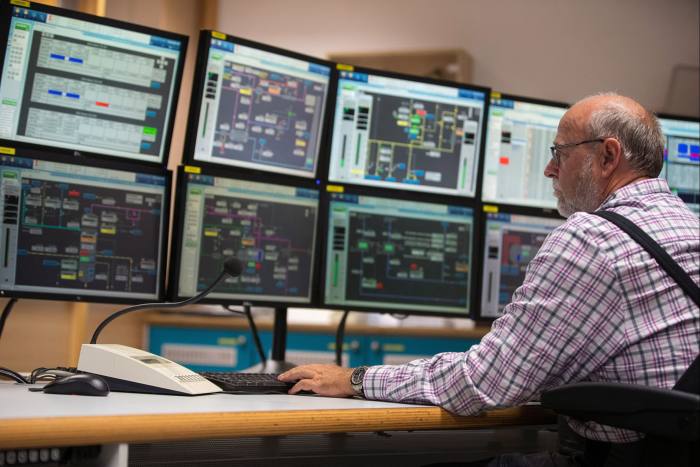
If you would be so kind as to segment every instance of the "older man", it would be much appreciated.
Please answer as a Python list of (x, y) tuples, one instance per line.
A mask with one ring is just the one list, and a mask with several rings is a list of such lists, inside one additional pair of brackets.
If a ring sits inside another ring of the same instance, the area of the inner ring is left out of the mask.
[[(657, 178), (662, 167), (663, 138), (656, 118), (633, 99), (614, 94), (604, 94), (585, 98), (570, 108), (560, 122), (551, 157), (543, 175), (552, 179), (559, 212), (569, 219), (549, 235), (528, 268), (524, 283), (516, 290), (509, 305), (480, 344), (463, 353), (445, 353), (403, 365), (348, 369), (327, 365), (300, 366), (279, 376), (283, 381), (297, 381), (291, 392), (307, 390), (330, 396), (362, 395), (368, 399), (436, 404), (452, 412), (468, 416), (490, 408), (513, 406), (537, 398), (546, 389), (581, 380), (626, 382), (670, 389), (700, 351), (700, 313), (690, 299), (637, 243), (611, 223), (589, 212), (608, 209), (626, 217), (655, 239), (690, 276), (696, 284), (700, 281), (700, 224), (697, 217), (669, 189), (666, 181)], [(571, 421), (572, 428), (585, 438), (626, 444), (639, 438), (634, 432)]]

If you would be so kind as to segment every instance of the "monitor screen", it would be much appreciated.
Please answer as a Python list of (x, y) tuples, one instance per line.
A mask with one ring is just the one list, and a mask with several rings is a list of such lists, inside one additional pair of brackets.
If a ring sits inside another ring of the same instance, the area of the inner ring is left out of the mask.
[(165, 165), (167, 159), (187, 40), (184, 36), (35, 4), (25, 8), (4, 3), (9, 12), (5, 20), (4, 10), (0, 32), (7, 40), (4, 56), (0, 86), (0, 138), (72, 151)]
[(461, 84), (430, 83), (420, 78), (387, 76), (376, 72), (340, 71), (334, 114), (329, 173), (329, 181), (336, 182), (471, 197), (475, 196), (477, 173), (487, 101), (488, 90)]
[(556, 208), (557, 202), (553, 192), (551, 180), (544, 176), (544, 170), (550, 159), (550, 147), (554, 142), (559, 121), (567, 109), (564, 104), (548, 103), (541, 103), (508, 96), (492, 97), (489, 111), (488, 130), (484, 160), (482, 194), (482, 200), (489, 202), (552, 209)]
[(177, 268), (172, 284), (178, 297), (192, 297), (211, 285), (223, 269), (224, 260), (236, 256), (244, 265), (242, 274), (235, 278), (228, 277), (208, 296), (207, 300), (220, 303), (248, 301), (255, 302), (310, 303), (312, 299), (312, 280), (314, 269), (319, 198), (317, 190), (200, 174), (182, 173), (182, 183), (176, 208), (180, 230), (176, 235), (173, 251)]
[(695, 120), (661, 117), (659, 119), (665, 138), (664, 165), (660, 177), (665, 178), (671, 188), (694, 212), (700, 216), (700, 121)]
[(547, 235), (558, 226), (564, 223), (564, 219), (505, 213), (488, 213), (486, 220), (485, 247), (483, 254), (483, 268), (481, 302), (481, 318), (496, 318), (502, 315), (504, 307), (510, 302), (514, 291), (523, 283), (527, 266), (542, 245)]
[(472, 260), (473, 210), (469, 207), (347, 194), (332, 193), (329, 200), (325, 268), (325, 305), (361, 310), (450, 314), (467, 314), (469, 309), (470, 275)]
[(37, 159), (28, 155), (0, 155), (0, 207), (2, 211), (2, 241), (0, 245), (0, 293), (9, 296), (41, 297), (116, 302), (157, 300), (163, 298), (165, 246), (167, 235), (170, 177), (160, 168), (149, 173), (109, 169), (88, 165), (70, 164)]
[(197, 83), (193, 92), (188, 142), (194, 144), (186, 152), (186, 158), (191, 161), (228, 165), (310, 178), (315, 178), (321, 143), (321, 137), (331, 73), (330, 64), (317, 59), (209, 31), (203, 31), (200, 37), (199, 57), (195, 74)]

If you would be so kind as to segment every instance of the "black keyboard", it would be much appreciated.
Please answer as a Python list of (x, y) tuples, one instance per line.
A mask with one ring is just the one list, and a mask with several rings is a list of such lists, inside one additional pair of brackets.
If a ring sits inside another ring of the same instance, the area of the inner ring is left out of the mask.
[(279, 393), (286, 394), (293, 385), (292, 383), (287, 383), (277, 380), (277, 374), (265, 373), (249, 373), (227, 372), (200, 372), (199, 374), (223, 389), (224, 391), (242, 394), (262, 394)]

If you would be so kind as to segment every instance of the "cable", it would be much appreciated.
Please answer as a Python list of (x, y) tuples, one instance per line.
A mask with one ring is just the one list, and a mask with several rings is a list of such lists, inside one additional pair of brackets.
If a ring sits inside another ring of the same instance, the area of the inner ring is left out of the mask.
[[(11, 298), (6, 304), (0, 316), (0, 338), (2, 335), (3, 330), (7, 319), (18, 300), (15, 298)], [(18, 373), (8, 368), (0, 367), (0, 375), (8, 377), (14, 380), (19, 383), (25, 384), (29, 384), (29, 380), (24, 377)]]
[(262, 345), (256, 325), (252, 317), (251, 308), (252, 305), (248, 302), (243, 302), (243, 311), (236, 310), (229, 306), (223, 306), (226, 310), (233, 313), (245, 315), (248, 321), (251, 332), (253, 336), (255, 346), (261, 361), (262, 367), (263, 369), (267, 362), (265, 355), (264, 349)]
[(32, 384), (36, 383), (39, 380), (48, 377), (55, 379), (73, 375), (76, 373), (73, 371), (66, 371), (66, 369), (54, 368), (38, 368), (31, 372), (29, 381)]
[(258, 333), (257, 328), (252, 316), (251, 309), (251, 304), (248, 302), (243, 302), (243, 310), (248, 320), (248, 321), (260, 359), (262, 368), (264, 368), (267, 362), (264, 350)]
[(19, 383), (24, 384), (30, 384), (29, 380), (28, 380), (24, 377), (18, 373), (8, 368), (0, 367), (0, 375), (8, 377), (14, 380)]
[(241, 315), (245, 315), (245, 311), (240, 310), (236, 310), (236, 309), (229, 305), (224, 305), (223, 308), (228, 311), (232, 313)]
[(0, 338), (2, 335), (3, 329), (6, 321), (14, 306), (18, 300), (15, 298), (11, 298), (6, 304), (0, 317)]
[(336, 332), (335, 355), (335, 361), (337, 366), (342, 366), (342, 358), (343, 344), (345, 328), (346, 321), (349, 314), (350, 310), (345, 310), (338, 325)]
[(193, 303), (195, 303), (212, 291), (224, 278), (228, 274), (228, 270), (224, 270), (207, 289), (191, 298), (178, 302), (166, 303), (168, 302), (156, 303), (148, 303), (131, 306), (116, 312), (101, 322), (94, 332), (90, 342), (90, 344), (96, 344), (99, 335), (106, 325), (118, 317), (131, 312), (145, 309), (158, 308), (164, 309), (177, 308)]

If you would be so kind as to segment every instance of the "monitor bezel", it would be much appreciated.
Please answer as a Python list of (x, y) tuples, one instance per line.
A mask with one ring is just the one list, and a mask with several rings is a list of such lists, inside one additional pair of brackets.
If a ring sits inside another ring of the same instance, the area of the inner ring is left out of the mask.
[[(187, 55), (189, 36), (114, 19), (92, 15), (77, 11), (36, 3), (26, 6), (13, 4), (7, 0), (3, 0), (0, 6), (0, 16), (7, 19), (0, 21), (0, 38), (8, 38), (12, 19), (11, 10), (15, 7), (26, 8), (78, 20), (140, 33), (159, 36), (171, 40), (180, 41), (182, 45), (177, 67), (173, 76), (174, 82), (172, 98), (170, 104), (170, 113), (165, 126), (167, 135), (163, 142), (163, 151), (161, 160), (157, 161), (134, 159), (128, 157), (108, 155), (97, 151), (85, 151), (78, 149), (58, 148), (50, 146), (51, 141), (41, 144), (15, 140), (4, 140), (16, 144), (20, 144), (34, 147), (38, 149), (50, 147), (52, 151), (59, 152), (65, 156), (70, 156), (78, 158), (86, 157), (104, 161), (115, 160), (127, 164), (166, 168), (168, 164), (183, 75), (184, 67)], [(7, 47), (0, 49), (0, 66), (4, 66)]]
[[(168, 256), (168, 240), (170, 221), (172, 175), (171, 171), (161, 167), (136, 165), (130, 167), (112, 160), (90, 160), (89, 165), (93, 167), (124, 172), (163, 176), (166, 180), (163, 193), (164, 201), (162, 208), (162, 227), (160, 251), (159, 277), (157, 281), (158, 285), (158, 295), (152, 298), (140, 297), (131, 298), (111, 295), (109, 291), (100, 291), (101, 295), (80, 295), (72, 293), (61, 293), (32, 291), (0, 290), (0, 297), (20, 298), (63, 301), (72, 302), (125, 304), (135, 304), (151, 302), (162, 302), (166, 297), (166, 271)], [(14, 144), (8, 146), (5, 141), (0, 141), (0, 147), (14, 149), (13, 156), (20, 158), (26, 158), (72, 165), (86, 165), (86, 161), (76, 161), (73, 157), (43, 148), (36, 148), (32, 145)]]
[[(485, 175), (486, 152), (487, 141), (484, 139), (484, 149), (480, 163), (481, 170), (480, 170), (477, 181), (478, 189), (478, 197), (482, 204), (502, 206), (514, 209), (519, 209), (521, 208), (539, 210), (549, 213), (557, 213), (556, 206), (551, 208), (524, 203), (514, 203), (506, 201), (497, 201), (484, 199), (483, 187)], [(526, 103), (567, 109), (572, 105), (567, 103), (558, 101), (530, 97), (518, 95), (502, 93), (494, 91), (489, 99), (490, 103), (492, 99), (509, 100)], [(489, 108), (489, 114), (487, 120), (487, 127), (490, 120), (490, 112), (491, 108)]]
[(271, 174), (244, 174), (234, 170), (226, 170), (218, 167), (214, 169), (209, 167), (189, 166), (179, 166), (177, 173), (177, 177), (171, 238), (170, 263), (167, 296), (169, 300), (177, 301), (192, 298), (178, 294), (182, 252), (184, 219), (188, 183), (185, 177), (190, 174), (203, 175), (247, 182), (253, 182), (294, 188), (311, 189), (319, 192), (318, 206), (316, 224), (314, 228), (315, 240), (312, 263), (313, 270), (310, 279), (310, 290), (308, 301), (289, 301), (287, 297), (282, 297), (278, 300), (259, 300), (248, 298), (236, 298), (206, 297), (198, 303), (226, 306), (248, 303), (258, 306), (281, 307), (279, 306), (304, 308), (317, 306), (317, 292), (320, 270), (319, 254), (322, 241), (320, 237), (321, 195), (319, 185), (313, 180), (301, 179), (293, 180), (297, 183), (288, 183)]
[(329, 225), (330, 203), (332, 194), (347, 194), (380, 198), (391, 200), (459, 206), (472, 209), (472, 224), (471, 247), (472, 259), (471, 268), (474, 272), (476, 265), (475, 261), (476, 239), (479, 213), (477, 201), (466, 198), (442, 195), (388, 190), (379, 190), (375, 188), (344, 184), (328, 184), (321, 194), (321, 221), (319, 226), (322, 240), (320, 256), (320, 280), (318, 286), (318, 303), (321, 308), (332, 310), (352, 311), (394, 315), (410, 315), (446, 318), (470, 318), (473, 312), (472, 308), (476, 299), (475, 274), (470, 273), (468, 280), (469, 291), (468, 296), (469, 301), (463, 312), (435, 311), (429, 311), (418, 309), (411, 309), (408, 303), (401, 309), (380, 308), (361, 305), (342, 305), (334, 303), (327, 303), (325, 295), (325, 288), (328, 277), (325, 270), (329, 245), (333, 242), (327, 234)]
[[(219, 169), (240, 171), (242, 173), (264, 176), (268, 173), (274, 175), (284, 183), (299, 183), (299, 180), (318, 180), (323, 159), (327, 153), (327, 146), (330, 135), (329, 130), (329, 120), (331, 116), (329, 112), (330, 96), (335, 93), (337, 80), (335, 78), (335, 63), (326, 60), (285, 49), (209, 29), (200, 30), (197, 50), (190, 104), (189, 103), (188, 121), (185, 134), (185, 140), (182, 164), (195, 166), (210, 170), (215, 170)], [(227, 40), (248, 47), (294, 59), (305, 61), (314, 64), (328, 67), (330, 71), (328, 78), (328, 85), (324, 107), (324, 112), (321, 116), (319, 131), (320, 133), (317, 158), (314, 172), (308, 175), (290, 174), (283, 171), (261, 167), (255, 168), (232, 164), (197, 160), (194, 155), (196, 147), (198, 127), (200, 118), (200, 111), (204, 95), (205, 79), (210, 47), (209, 46), (212, 39)]]
[(683, 121), (687, 122), (700, 123), (700, 116), (689, 116), (685, 115), (673, 114), (660, 112), (653, 114), (659, 119), (674, 120)]
[[(490, 106), (491, 88), (485, 86), (401, 73), (358, 66), (337, 63), (334, 76), (335, 84), (333, 95), (329, 96), (328, 115), (329, 119), (327, 132), (328, 134), (324, 164), (321, 168), (324, 178), (329, 184), (346, 185), (361, 188), (366, 188), (380, 190), (387, 190), (408, 195), (415, 194), (429, 196), (447, 196), (459, 199), (472, 200), (480, 200), (480, 194), (478, 190), (481, 170), (480, 166), (485, 148), (487, 129), (487, 122)], [(475, 156), (476, 172), (475, 190), (473, 196), (451, 193), (442, 193), (395, 187), (363, 184), (344, 181), (335, 181), (330, 179), (331, 153), (333, 141), (335, 114), (338, 101), (338, 88), (340, 77), (340, 71), (348, 71), (362, 73), (390, 78), (417, 82), (423, 84), (429, 84), (480, 92), (484, 94), (484, 106), (482, 110), (484, 116), (480, 130), (480, 145)]]
[(566, 222), (566, 219), (558, 213), (556, 209), (552, 210), (548, 209), (514, 205), (489, 203), (482, 203), (482, 211), (477, 228), (479, 234), (478, 239), (477, 248), (480, 253), (477, 266), (479, 273), (476, 279), (478, 293), (477, 299), (472, 310), (470, 318), (478, 323), (482, 323), (487, 326), (500, 317), (482, 316), (481, 311), (482, 298), (481, 291), (483, 285), (484, 275), (484, 254), (486, 243), (486, 230), (489, 214), (505, 214), (538, 217), (557, 220), (562, 220), (562, 224)]

